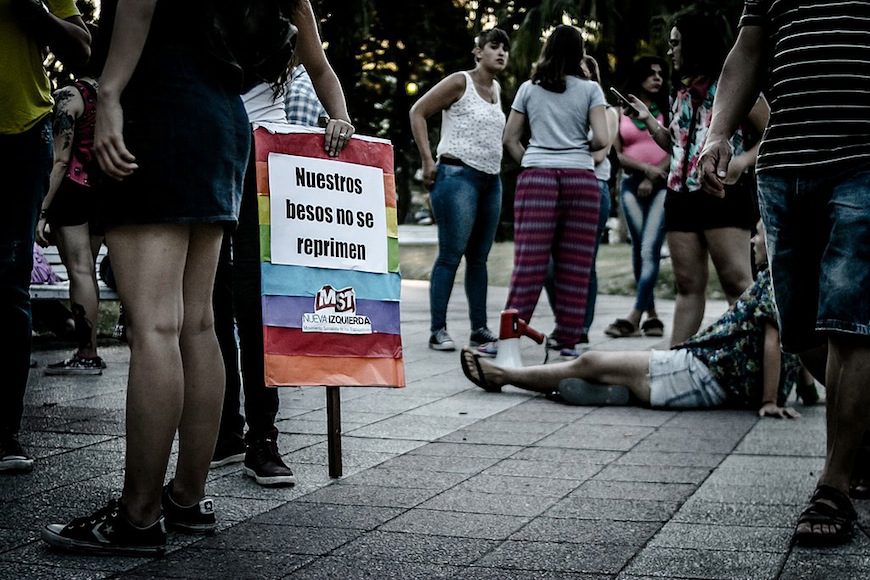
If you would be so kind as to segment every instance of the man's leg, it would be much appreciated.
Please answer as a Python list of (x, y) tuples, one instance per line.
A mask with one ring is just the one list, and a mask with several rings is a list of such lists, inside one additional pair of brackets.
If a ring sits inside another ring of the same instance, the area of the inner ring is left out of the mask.
[[(571, 361), (542, 365), (537, 365), (515, 368), (498, 367), (492, 360), (483, 357), (477, 358), (487, 383), (495, 386), (510, 385), (540, 393), (549, 393), (557, 389), (562, 379), (579, 378), (605, 385), (620, 385), (627, 386), (631, 392), (641, 403), (648, 404), (650, 399), (649, 365), (650, 355), (649, 351), (590, 351)], [(469, 351), (464, 351), (463, 356), (474, 355)]]

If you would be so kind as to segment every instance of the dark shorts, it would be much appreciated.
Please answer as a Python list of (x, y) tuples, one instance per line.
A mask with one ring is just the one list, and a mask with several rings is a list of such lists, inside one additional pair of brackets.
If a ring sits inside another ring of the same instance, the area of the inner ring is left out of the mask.
[(758, 210), (753, 188), (747, 184), (749, 179), (743, 179), (740, 183), (727, 187), (724, 199), (715, 197), (702, 191), (688, 192), (667, 191), (665, 202), (665, 231), (688, 232), (702, 232), (706, 230), (722, 228), (737, 228), (751, 231), (758, 219)]
[(98, 219), (97, 195), (94, 188), (80, 185), (68, 180), (64, 179), (54, 197), (47, 213), (47, 219), (52, 228), (78, 226), (88, 223), (91, 235), (102, 235), (103, 231)]
[(148, 59), (148, 67), (139, 67), (123, 95), (124, 123), (123, 134), (126, 146), (136, 158), (138, 169), (130, 176), (118, 182), (109, 182), (100, 189), (101, 222), (107, 227), (130, 224), (160, 224), (235, 223), (238, 217), (243, 178), (250, 148), (251, 130), (240, 96), (213, 76), (193, 48), (170, 48)]
[(807, 175), (792, 171), (769, 170), (758, 175), (759, 198), (767, 235), (767, 248), (770, 261), (775, 300), (780, 318), (781, 343), (787, 352), (799, 353), (825, 343), (825, 333), (835, 332), (866, 336), (870, 335), (870, 211), (867, 201), (870, 191), (870, 171), (864, 169), (847, 174)]

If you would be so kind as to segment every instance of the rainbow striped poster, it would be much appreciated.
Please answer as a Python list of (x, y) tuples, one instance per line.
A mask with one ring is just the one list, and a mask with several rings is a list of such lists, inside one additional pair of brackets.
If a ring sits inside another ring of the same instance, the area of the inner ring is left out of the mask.
[(338, 158), (330, 158), (324, 150), (323, 131), (292, 126), (264, 125), (255, 128), (254, 138), (262, 262), (262, 295), (266, 384), (272, 386), (360, 386), (403, 387), (405, 383), (400, 326), (400, 287), (398, 233), (392, 145), (386, 140), (354, 136)]

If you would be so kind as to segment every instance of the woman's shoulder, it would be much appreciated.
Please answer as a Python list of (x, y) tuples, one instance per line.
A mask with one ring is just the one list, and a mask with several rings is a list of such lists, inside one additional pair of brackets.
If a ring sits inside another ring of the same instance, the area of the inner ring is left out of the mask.
[(54, 108), (56, 112), (61, 111), (74, 116), (80, 115), (83, 111), (83, 98), (78, 88), (74, 84), (70, 84), (56, 90), (53, 95), (55, 102)]

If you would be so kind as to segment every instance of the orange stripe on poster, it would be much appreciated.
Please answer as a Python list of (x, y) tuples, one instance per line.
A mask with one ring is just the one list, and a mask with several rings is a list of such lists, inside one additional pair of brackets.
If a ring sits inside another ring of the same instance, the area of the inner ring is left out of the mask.
[(384, 173), (384, 180), (385, 204), (387, 208), (397, 208), (397, 200), (395, 179), (395, 175)]
[(265, 354), (265, 381), (267, 385), (280, 386), (371, 386), (400, 388), (405, 386), (404, 368), (401, 359), (372, 358), (327, 357), (289, 356)]
[(386, 173), (393, 174), (393, 153), (392, 146), (388, 143), (384, 143), (351, 139), (345, 147), (337, 157), (330, 157), (324, 149), (324, 137), (322, 133), (305, 133), (273, 134), (264, 128), (258, 128), (254, 133), (254, 141), (256, 161), (263, 162), (267, 161), (270, 152), (324, 159), (330, 159), (380, 168)]
[(269, 196), (269, 184), (268, 161), (256, 161), (256, 183), (257, 191), (258, 195)]

